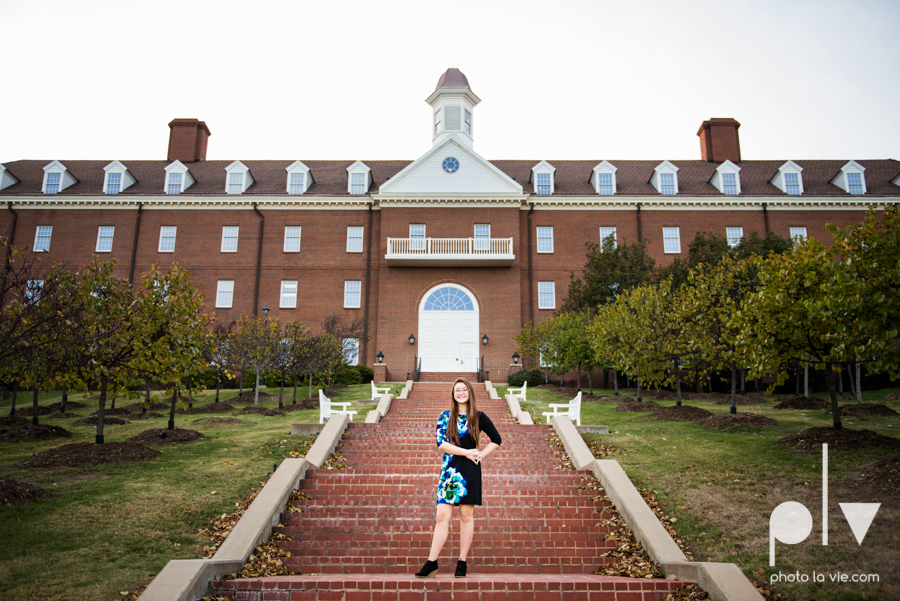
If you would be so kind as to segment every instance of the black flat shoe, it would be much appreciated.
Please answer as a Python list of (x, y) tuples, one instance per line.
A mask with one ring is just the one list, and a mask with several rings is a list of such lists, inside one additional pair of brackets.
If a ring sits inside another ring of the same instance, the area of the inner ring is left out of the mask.
[(425, 578), (434, 577), (438, 569), (438, 561), (428, 561), (425, 562), (425, 563), (421, 570), (415, 574), (416, 577), (421, 578)]
[(458, 560), (455, 572), (454, 577), (458, 578), (465, 577), (467, 572), (467, 566), (465, 561)]

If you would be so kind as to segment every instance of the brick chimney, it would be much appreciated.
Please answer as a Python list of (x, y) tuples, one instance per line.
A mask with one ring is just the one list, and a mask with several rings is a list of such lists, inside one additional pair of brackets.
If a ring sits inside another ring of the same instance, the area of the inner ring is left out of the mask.
[(194, 119), (174, 119), (168, 125), (170, 129), (170, 134), (167, 157), (168, 161), (178, 160), (182, 162), (188, 162), (201, 161), (206, 159), (207, 146), (208, 138), (211, 134), (205, 122)]
[(713, 118), (703, 122), (697, 133), (700, 139), (701, 151), (701, 159), (712, 162), (723, 162), (727, 160), (734, 162), (741, 161), (739, 137), (738, 130), (741, 124), (732, 118)]

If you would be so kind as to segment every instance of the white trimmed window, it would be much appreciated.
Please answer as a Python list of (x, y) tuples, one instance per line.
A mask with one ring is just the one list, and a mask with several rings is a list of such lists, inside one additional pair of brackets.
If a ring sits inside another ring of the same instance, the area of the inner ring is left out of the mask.
[(229, 173), (228, 175), (227, 194), (241, 194), (243, 191), (243, 174), (239, 173)]
[(469, 135), (471, 135), (472, 114), (469, 110), (465, 109), (464, 108), (464, 132)]
[(726, 227), (726, 235), (729, 246), (734, 247), (741, 243), (743, 236), (743, 227)]
[(296, 253), (300, 251), (301, 231), (301, 226), (285, 226), (284, 241), (284, 252)]
[(158, 252), (174, 252), (175, 248), (176, 235), (177, 231), (177, 226), (161, 226), (160, 230), (160, 234)]
[(179, 173), (172, 173), (168, 175), (167, 182), (167, 194), (180, 194), (182, 191), (182, 182), (183, 174)]
[(165, 184), (165, 194), (181, 194), (196, 182), (191, 175), (188, 168), (177, 159), (164, 168), (167, 174)]
[(351, 194), (358, 195), (365, 194), (366, 190), (365, 182), (366, 178), (365, 174), (359, 173), (352, 174), (351, 187)]
[(289, 194), (302, 194), (305, 189), (305, 173), (289, 173)]
[(226, 174), (226, 194), (243, 194), (254, 182), (253, 178), (248, 167), (239, 161), (235, 161), (225, 168)]
[(347, 252), (350, 253), (363, 252), (363, 226), (348, 226), (347, 231)]
[(723, 194), (728, 195), (737, 195), (739, 190), (738, 183), (738, 174), (734, 173), (723, 173), (722, 178)]
[(237, 252), (239, 230), (239, 226), (223, 226), (221, 246), (221, 252), (226, 253), (224, 252), (230, 253)]
[(77, 181), (62, 163), (58, 161), (54, 161), (44, 167), (44, 175), (42, 187), (43, 194), (57, 194), (77, 182)]
[(794, 227), (790, 227), (790, 236), (792, 240), (807, 240), (807, 228), (804, 226), (796, 226)]
[(125, 166), (120, 161), (114, 161), (104, 167), (105, 174), (103, 192), (106, 194), (118, 194), (136, 182)]
[(117, 172), (115, 173), (107, 173), (106, 178), (106, 194), (118, 194), (121, 190), (121, 184), (122, 174)]
[(442, 112), (439, 108), (434, 114), (434, 134), (436, 135), (440, 132), (440, 128), (442, 117), (441, 118)]
[(44, 284), (44, 280), (28, 280), (26, 285), (24, 302), (29, 305), (36, 305), (40, 300)]
[(617, 168), (605, 160), (593, 168), (592, 182), (598, 195), (614, 195), (616, 192), (616, 176)]
[(601, 226), (599, 229), (600, 233), (601, 249), (600, 247), (602, 253), (604, 243), (608, 237), (612, 237), (613, 248), (617, 248), (617, 240), (616, 227), (609, 227)]
[(679, 193), (677, 175), (678, 167), (668, 161), (664, 161), (655, 168), (652, 176), (650, 182), (659, 193), (663, 195), (674, 195)]
[(345, 281), (344, 298), (344, 308), (360, 308), (361, 304), (361, 281)]
[(663, 227), (664, 253), (669, 254), (681, 254), (680, 237), (680, 227)]
[(554, 253), (553, 236), (553, 227), (537, 227), (537, 253)]
[(347, 168), (348, 176), (348, 193), (352, 195), (361, 195), (367, 193), (372, 183), (371, 171), (363, 162), (357, 161)]
[(298, 281), (294, 280), (290, 281), (281, 281), (280, 308), (296, 308), (297, 304)]
[(538, 309), (555, 309), (555, 282), (538, 282)]
[(737, 195), (741, 194), (740, 175), (739, 177), (740, 168), (729, 160), (727, 160), (718, 166), (710, 182), (720, 192), (725, 195)]
[(234, 288), (234, 280), (218, 280), (217, 285), (216, 304), (216, 308), (232, 308)]
[(344, 359), (348, 365), (358, 365), (359, 353), (359, 338), (344, 338), (342, 341)]
[(546, 161), (542, 161), (532, 168), (532, 173), (531, 182), (533, 183), (535, 195), (552, 195), (555, 191), (554, 173), (556, 169)]
[(547, 173), (537, 173), (537, 194), (542, 195), (551, 195), (551, 174)]
[(52, 226), (37, 226), (36, 231), (33, 252), (45, 252), (49, 251), (52, 234)]
[(111, 252), (114, 238), (114, 226), (100, 226), (98, 229), (98, 234), (96, 246), (96, 252)]
[(837, 176), (832, 179), (831, 183), (839, 187), (849, 194), (858, 195), (863, 195), (867, 193), (867, 189), (864, 175), (865, 167), (854, 161), (850, 161), (843, 166)]
[(780, 166), (774, 177), (769, 182), (787, 195), (802, 195), (804, 191), (801, 172), (804, 169), (792, 161), (788, 161)]
[(304, 194), (309, 188), (313, 180), (312, 175), (308, 167), (304, 165), (301, 161), (296, 161), (286, 168), (287, 174), (287, 186), (286, 190), (288, 194), (295, 195)]
[(490, 224), (474, 224), (474, 249), (477, 251), (490, 251)]
[(410, 241), (409, 245), (410, 251), (425, 251), (425, 240), (426, 226), (423, 224), (409, 224), (409, 235)]

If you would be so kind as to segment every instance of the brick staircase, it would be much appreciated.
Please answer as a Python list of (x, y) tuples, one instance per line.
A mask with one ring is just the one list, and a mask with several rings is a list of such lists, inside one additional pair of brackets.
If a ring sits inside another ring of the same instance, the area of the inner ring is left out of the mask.
[(434, 497), (441, 456), (435, 447), (434, 428), (438, 414), (449, 406), (449, 383), (416, 383), (408, 400), (394, 400), (389, 414), (378, 424), (350, 424), (337, 450), (349, 467), (343, 470), (309, 470), (299, 489), (311, 499), (297, 502), (305, 512), (284, 514), (279, 530), (295, 540), (278, 543), (293, 554), (282, 561), (301, 576), (214, 581), (211, 588), (219, 594), (235, 594), (236, 601), (403, 601), (410, 600), (521, 601), (660, 601), (679, 584), (675, 581), (594, 576), (595, 567), (608, 560), (600, 555), (616, 545), (603, 539), (607, 531), (595, 525), (605, 517), (603, 504), (595, 503), (596, 491), (577, 491), (587, 473), (558, 469), (550, 426), (514, 424), (504, 401), (490, 400), (483, 385), (475, 385), (479, 409), (489, 414), (503, 437), (503, 447), (486, 461), (483, 470), (484, 506), (476, 508), (476, 535), (468, 557), (469, 576), (463, 580), (451, 577), (459, 551), (457, 511), (436, 578), (419, 580), (413, 576), (428, 556), (434, 523)]
[[(420, 372), (419, 383), (449, 383), (454, 381), (458, 378), (463, 378), (474, 384), (477, 382), (477, 372), (465, 373), (427, 372)], [(449, 384), (446, 388), (448, 399), (449, 397)]]

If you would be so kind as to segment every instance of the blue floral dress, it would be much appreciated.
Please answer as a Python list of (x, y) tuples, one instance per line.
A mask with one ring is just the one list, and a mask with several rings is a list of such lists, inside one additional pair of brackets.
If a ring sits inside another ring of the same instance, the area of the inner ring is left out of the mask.
[[(441, 471), (437, 488), (436, 504), (467, 505), (482, 505), (481, 476), (481, 466), (464, 456), (444, 453), (441, 466)], [(458, 416), (457, 429), (460, 440), (460, 448), (473, 449), (478, 446), (469, 433), (467, 416), (462, 414)], [(483, 412), (479, 412), (479, 430), (486, 434), (493, 443), (500, 445), (502, 439), (491, 421)], [(436, 446), (448, 441), (447, 432), (450, 416), (449, 410), (442, 413), (438, 419), (436, 429)]]

